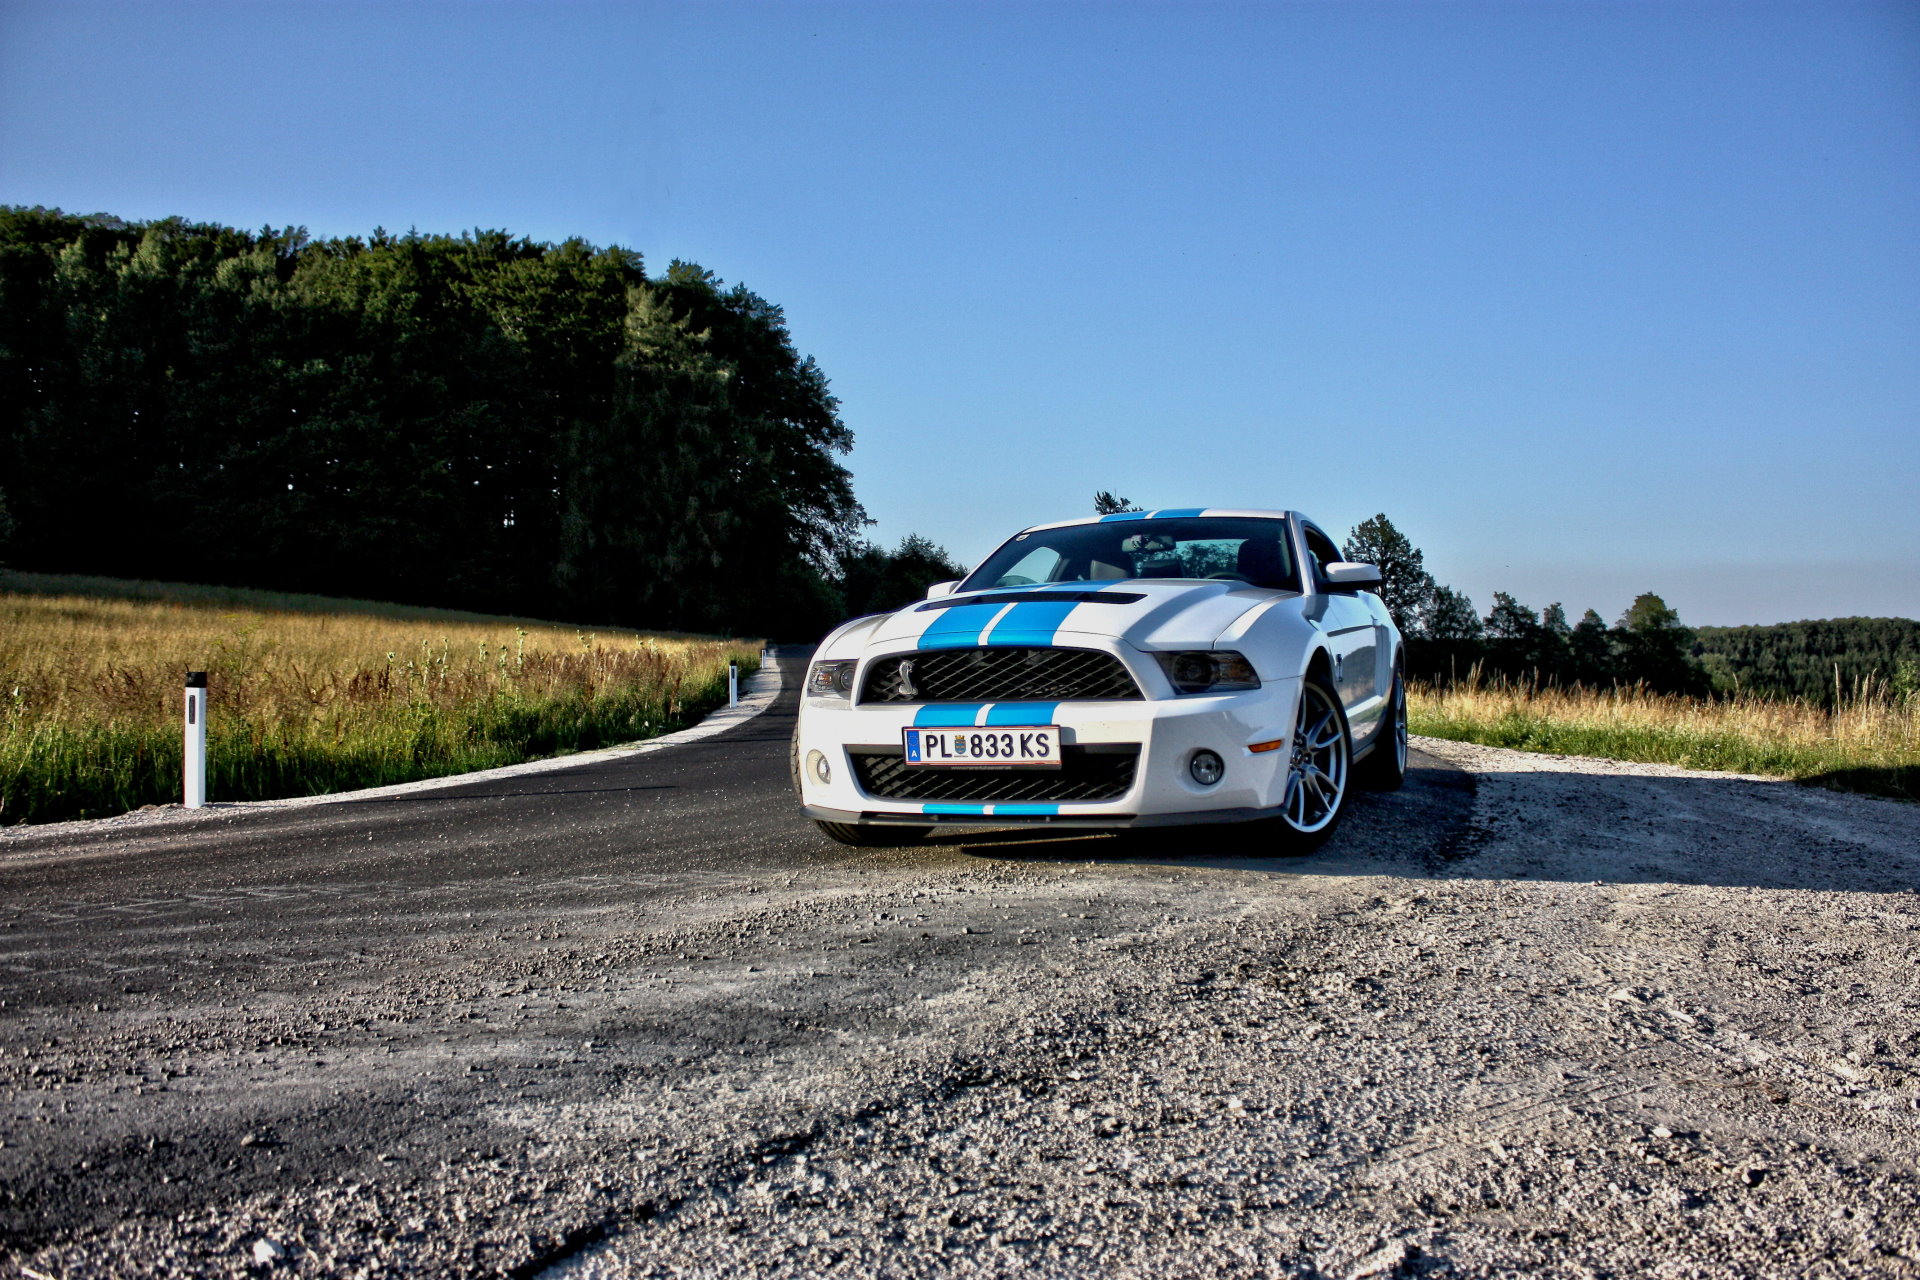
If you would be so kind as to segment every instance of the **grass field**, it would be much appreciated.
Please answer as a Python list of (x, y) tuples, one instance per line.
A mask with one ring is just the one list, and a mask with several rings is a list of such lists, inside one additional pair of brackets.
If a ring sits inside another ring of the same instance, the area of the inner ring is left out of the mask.
[(1527, 750), (1674, 764), (1694, 768), (1780, 776), (1851, 791), (1920, 801), (1920, 700), (1863, 689), (1834, 712), (1804, 702), (1768, 700), (1746, 695), (1727, 700), (1703, 701), (1652, 694), (1636, 688), (1593, 691), (1490, 685), (1469, 682), (1442, 689), (1415, 688), (1410, 703), (1411, 729), (1417, 734)]
[(0, 572), (0, 824), (103, 815), (180, 798), (182, 684), (186, 670), (209, 671), (209, 799), (220, 801), (313, 794), (455, 773), (653, 736), (691, 724), (725, 699), (728, 660), (749, 671), (757, 664), (758, 642), (571, 627), (449, 611), (243, 590)]

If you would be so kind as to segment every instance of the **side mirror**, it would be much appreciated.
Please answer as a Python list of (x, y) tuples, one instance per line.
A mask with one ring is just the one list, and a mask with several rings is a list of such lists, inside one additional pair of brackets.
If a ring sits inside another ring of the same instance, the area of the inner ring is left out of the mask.
[(958, 580), (934, 583), (927, 588), (925, 599), (933, 599), (953, 594), (959, 584)]
[(1382, 584), (1382, 575), (1376, 565), (1353, 562), (1335, 562), (1324, 566), (1323, 573), (1328, 585), (1339, 590), (1375, 590)]

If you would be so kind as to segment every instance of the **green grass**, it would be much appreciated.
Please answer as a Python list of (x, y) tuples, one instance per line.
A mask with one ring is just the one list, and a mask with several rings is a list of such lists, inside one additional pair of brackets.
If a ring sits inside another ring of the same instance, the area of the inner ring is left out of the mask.
[[(455, 774), (652, 737), (689, 726), (726, 700), (725, 671), (678, 690), (672, 703), (645, 690), (622, 690), (590, 697), (541, 698), (502, 693), (454, 708), (418, 702), (350, 725), (333, 724), (320, 731), (242, 715), (209, 716), (209, 796), (218, 800), (251, 800), (326, 793)], [(114, 724), (70, 726), (42, 724), (0, 737), (0, 809), (11, 823), (116, 814), (146, 804), (180, 799), (183, 745), (180, 729)]]
[(475, 615), (352, 602), (207, 588), (12, 575), (0, 580), (0, 821), (15, 823), (102, 816), (181, 798), (181, 676), (188, 668), (210, 671), (209, 799), (226, 802), (314, 794), (441, 776), (651, 737), (687, 726), (725, 701), (728, 661), (750, 674), (757, 664), (758, 642), (571, 628)]
[(1777, 776), (1831, 788), (1920, 801), (1920, 715), (1912, 700), (1863, 699), (1833, 712), (1805, 703), (1746, 698), (1712, 701), (1665, 697), (1634, 689), (1596, 691), (1458, 686), (1416, 690), (1410, 708), (1410, 727), (1416, 734), (1521, 750), (1670, 764), (1689, 768)]

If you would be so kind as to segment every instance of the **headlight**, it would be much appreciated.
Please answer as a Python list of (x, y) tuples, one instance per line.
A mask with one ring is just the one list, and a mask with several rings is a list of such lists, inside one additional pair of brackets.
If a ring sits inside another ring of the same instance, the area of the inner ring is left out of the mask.
[(1176, 653), (1159, 653), (1154, 655), (1163, 667), (1176, 691), (1183, 694), (1241, 691), (1259, 688), (1260, 682), (1251, 665), (1240, 653), (1233, 651), (1188, 651)]
[(846, 699), (850, 697), (857, 660), (818, 661), (811, 665), (806, 688), (807, 695), (811, 697)]

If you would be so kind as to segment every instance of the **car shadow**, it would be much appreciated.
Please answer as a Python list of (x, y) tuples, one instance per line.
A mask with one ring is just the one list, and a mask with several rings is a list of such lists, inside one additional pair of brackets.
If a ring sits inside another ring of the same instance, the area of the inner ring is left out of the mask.
[(1804, 784), (1835, 790), (1920, 803), (1920, 764), (1881, 767), (1858, 767), (1832, 770), (1803, 779)]
[(1357, 794), (1335, 835), (1317, 851), (1302, 857), (1275, 856), (1262, 850), (1259, 834), (1232, 827), (1173, 828), (1146, 839), (1124, 835), (1018, 831), (937, 833), (929, 840), (972, 857), (1013, 862), (1096, 862), (1244, 872), (1274, 876), (1372, 876), (1578, 883), (1659, 884), (1914, 895), (1920, 912), (1920, 805), (1835, 792), (1799, 784), (1697, 774), (1682, 776), (1542, 771), (1470, 773), (1430, 757), (1417, 756), (1401, 791)]

